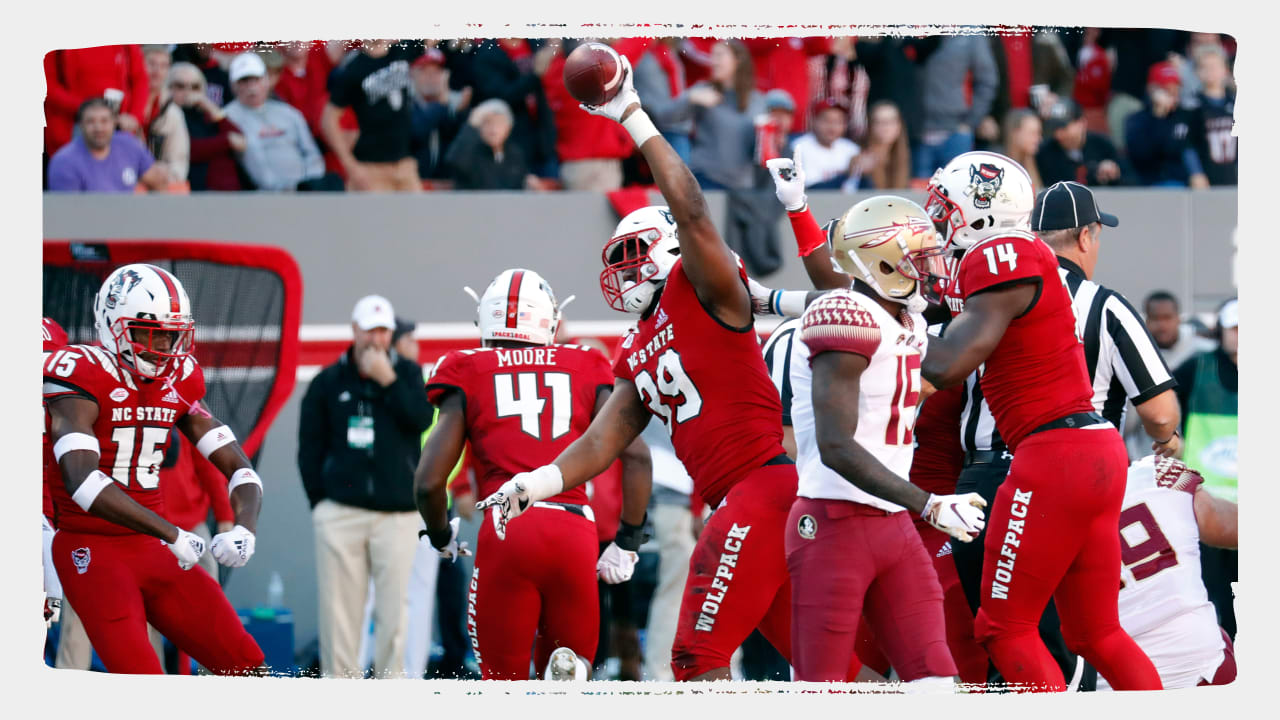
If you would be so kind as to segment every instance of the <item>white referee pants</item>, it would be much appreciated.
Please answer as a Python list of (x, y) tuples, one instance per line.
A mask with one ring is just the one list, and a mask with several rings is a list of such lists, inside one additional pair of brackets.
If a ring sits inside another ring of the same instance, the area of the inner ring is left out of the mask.
[(653, 522), (655, 537), (659, 545), (658, 582), (650, 602), (646, 633), (644, 668), (645, 679), (671, 682), (675, 680), (671, 666), (671, 651), (677, 629), (680, 608), (691, 556), (696, 542), (692, 529), (693, 517), (688, 505), (668, 504), (653, 505), (651, 518)]

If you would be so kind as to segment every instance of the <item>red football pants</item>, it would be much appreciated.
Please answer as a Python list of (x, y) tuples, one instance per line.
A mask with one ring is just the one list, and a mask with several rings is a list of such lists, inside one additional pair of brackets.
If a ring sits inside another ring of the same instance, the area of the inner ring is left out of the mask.
[(920, 536), (926, 552), (932, 560), (934, 569), (943, 592), (943, 602), (946, 627), (946, 640), (961, 681), (965, 683), (986, 683), (989, 659), (986, 652), (974, 637), (974, 615), (968, 604), (948, 542), (958, 542), (918, 517), (913, 517), (912, 521)]
[(106, 668), (112, 673), (159, 674), (164, 672), (147, 635), (148, 622), (178, 648), (217, 674), (240, 674), (260, 666), (265, 656), (247, 632), (217, 582), (199, 566), (183, 572), (175, 557), (159, 539), (139, 534), (103, 535), (59, 531), (53, 537), (53, 559), (66, 596), (82, 621), (85, 632)]
[(1109, 429), (1059, 429), (1032, 434), (1019, 444), (1007, 478), (999, 489), (987, 520), (980, 608), (975, 621), (975, 633), (1008, 683), (1027, 684), (1031, 690), (1065, 691), (1063, 673), (1038, 636), (1038, 623), (1051, 595), (1055, 599), (1067, 648), (1089, 661), (1116, 690), (1162, 689), (1155, 666), (1119, 624), (1117, 606), (1121, 561), (1117, 525), (1126, 483), (1127, 454), (1119, 433)]
[[(676, 681), (685, 681), (730, 664), (730, 657), (755, 628), (791, 663), (791, 590), (784, 547), (787, 516), (796, 493), (798, 478), (794, 464), (766, 465), (751, 472), (728, 492), (723, 505), (712, 514), (692, 553), (672, 655), (672, 669)], [(855, 657), (848, 666), (847, 679), (853, 680), (862, 666)]]
[(595, 523), (570, 511), (534, 506), (508, 524), (504, 541), (498, 538), (490, 518), (485, 517), (479, 533), (474, 568), (470, 584), (467, 626), (483, 679), (530, 680), (531, 653), (539, 672), (546, 667), (551, 652), (558, 647), (568, 647), (591, 663), (598, 645), (599, 613), (596, 567), (598, 544)]
[(942, 594), (933, 565), (906, 512), (888, 513), (870, 506), (847, 501), (797, 497), (790, 511), (785, 540), (788, 566), (792, 582), (792, 636), (795, 641), (793, 660), (797, 681), (839, 681), (845, 678), (854, 649), (860, 616), (865, 615), (881, 649), (903, 682), (928, 677), (951, 677), (957, 673), (946, 644)]

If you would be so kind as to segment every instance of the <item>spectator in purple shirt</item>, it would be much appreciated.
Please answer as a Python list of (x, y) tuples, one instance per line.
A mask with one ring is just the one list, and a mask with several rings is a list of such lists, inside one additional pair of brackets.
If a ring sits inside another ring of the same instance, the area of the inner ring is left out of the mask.
[(116, 130), (116, 114), (104, 98), (90, 98), (79, 107), (76, 120), (79, 132), (73, 140), (53, 155), (48, 168), (49, 191), (70, 192), (133, 192), (139, 183), (151, 191), (163, 190), (169, 182), (169, 177), (163, 165), (155, 163), (145, 146), (131, 134)]

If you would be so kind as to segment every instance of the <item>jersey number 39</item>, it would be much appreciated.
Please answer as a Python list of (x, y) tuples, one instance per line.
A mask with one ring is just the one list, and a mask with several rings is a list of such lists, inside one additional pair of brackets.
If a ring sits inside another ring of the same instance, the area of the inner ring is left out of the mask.
[(673, 433), (675, 424), (686, 422), (699, 415), (702, 407), (702, 399), (695, 385), (685, 372), (678, 352), (670, 347), (658, 359), (656, 367), (656, 378), (646, 370), (637, 373), (634, 382), (642, 400), (655, 415), (662, 419), (669, 433)]

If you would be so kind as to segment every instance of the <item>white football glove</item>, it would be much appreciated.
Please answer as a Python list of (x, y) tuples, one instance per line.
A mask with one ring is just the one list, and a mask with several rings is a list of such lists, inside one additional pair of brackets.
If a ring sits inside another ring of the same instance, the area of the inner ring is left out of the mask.
[(771, 301), (774, 290), (765, 286), (748, 275), (747, 281), (752, 307), (753, 314), (758, 316), (775, 314), (775, 310)]
[(638, 554), (632, 551), (624, 550), (615, 543), (611, 542), (599, 558), (597, 565), (597, 569), (600, 579), (609, 584), (617, 584), (628, 581), (632, 577), (638, 558)]
[(934, 527), (963, 542), (971, 542), (985, 526), (984, 514), (981, 509), (986, 506), (986, 502), (979, 494), (971, 492), (963, 495), (930, 495), (920, 516)]
[(555, 464), (548, 464), (531, 471), (517, 474), (505, 483), (495, 492), (477, 503), (476, 510), (483, 510), (493, 507), (492, 519), (499, 539), (505, 539), (506, 526), (508, 522), (522, 514), (534, 503), (563, 492), (563, 480), (560, 469)]
[(802, 210), (808, 201), (805, 192), (805, 177), (798, 151), (793, 158), (775, 158), (767, 161), (766, 165), (775, 185), (775, 194), (786, 210), (793, 212)]
[(587, 112), (596, 115), (607, 117), (617, 122), (622, 122), (621, 115), (633, 103), (640, 104), (640, 99), (633, 87), (633, 75), (629, 61), (625, 55), (620, 55), (622, 70), (621, 88), (613, 98), (602, 105), (590, 105), (583, 103), (579, 106)]
[[(450, 532), (450, 538), (444, 547), (432, 547), (438, 552), (440, 557), (455, 562), (458, 556), (470, 556), (469, 543), (465, 541), (458, 542), (460, 519), (456, 517), (449, 522)], [(426, 538), (430, 544), (429, 533), (424, 530), (419, 533), (420, 538)]]
[(233, 529), (214, 536), (210, 546), (210, 551), (217, 562), (225, 566), (234, 568), (244, 566), (255, 552), (255, 535), (246, 528), (237, 524)]
[(195, 534), (179, 528), (178, 536), (173, 543), (162, 542), (176, 556), (180, 568), (185, 571), (196, 565), (206, 549), (205, 541)]

